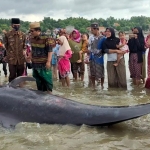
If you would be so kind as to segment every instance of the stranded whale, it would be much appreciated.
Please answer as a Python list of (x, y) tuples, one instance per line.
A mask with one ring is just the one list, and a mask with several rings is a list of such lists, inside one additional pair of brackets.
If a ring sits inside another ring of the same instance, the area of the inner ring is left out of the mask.
[(31, 90), (23, 88), (13, 88), (18, 84), (23, 81), (27, 80), (34, 81), (34, 79), (26, 77), (18, 77), (13, 82), (9, 84), (9, 86), (0, 87), (0, 124), (4, 127), (8, 128), (11, 127), (15, 127), (16, 124), (22, 122), (30, 122), (44, 124), (69, 124), (80, 125), (84, 124), (92, 126), (103, 126), (115, 124), (121, 122), (139, 117), (150, 113), (150, 104), (145, 104), (133, 106), (98, 106), (85, 104), (68, 99), (53, 95), (46, 94), (40, 91), (35, 90)]

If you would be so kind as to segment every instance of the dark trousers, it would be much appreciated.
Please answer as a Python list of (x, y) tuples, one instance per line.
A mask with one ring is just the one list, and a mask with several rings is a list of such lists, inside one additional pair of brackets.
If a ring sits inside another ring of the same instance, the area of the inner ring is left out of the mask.
[(73, 63), (71, 63), (71, 72), (73, 76), (74, 79), (74, 77), (73, 67)]
[(9, 64), (9, 73), (10, 71), (9, 78), (9, 82), (10, 82), (15, 79), (15, 78), (23, 75), (24, 69), (24, 64), (20, 65), (16, 64), (18, 65), (15, 65)]
[(7, 76), (7, 63), (5, 62), (1, 63), (3, 64), (3, 67), (4, 75)]
[(61, 80), (62, 79), (59, 71), (58, 70), (59, 80)]

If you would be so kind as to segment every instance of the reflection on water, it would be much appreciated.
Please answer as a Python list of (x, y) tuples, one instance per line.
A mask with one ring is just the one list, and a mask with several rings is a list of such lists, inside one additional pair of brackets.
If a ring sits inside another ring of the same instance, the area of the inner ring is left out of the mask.
[[(150, 145), (150, 116), (146, 115), (137, 119), (132, 120), (111, 126), (105, 127), (91, 127), (84, 125), (80, 126), (68, 125), (41, 125), (37, 123), (20, 123), (17, 125), (15, 130), (10, 130), (0, 127), (0, 150), (50, 150), (56, 150), (60, 149), (65, 150), (92, 150), (101, 150), (99, 149), (107, 150), (124, 150), (131, 149), (136, 150), (149, 149)], [(129, 76), (129, 71), (127, 67), (127, 82), (128, 88), (127, 90), (119, 89), (108, 89), (107, 82), (107, 72), (103, 91), (99, 85), (97, 88), (97, 90), (93, 91), (88, 87), (87, 82), (87, 73), (85, 76), (85, 82), (80, 82), (74, 83), (71, 78), (71, 88), (62, 88), (60, 82), (54, 80), (54, 89), (53, 93), (74, 100), (84, 103), (98, 105), (105, 105), (109, 106), (120, 105), (135, 105), (150, 102), (150, 94), (149, 90), (144, 89), (142, 83), (139, 88), (132, 86), (131, 80)], [(28, 88), (36, 88), (35, 83), (27, 83), (26, 86)], [(0, 83), (7, 83), (7, 79), (1, 78)], [(126, 66), (128, 66), (128, 57), (126, 56), (126, 62)], [(106, 55), (105, 58), (106, 61)]]

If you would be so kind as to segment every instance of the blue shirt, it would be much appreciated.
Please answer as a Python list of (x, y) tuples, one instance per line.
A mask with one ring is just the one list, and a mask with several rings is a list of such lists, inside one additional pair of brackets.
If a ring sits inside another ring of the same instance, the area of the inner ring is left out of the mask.
[(90, 60), (92, 60), (96, 62), (94, 63), (101, 64), (103, 65), (104, 63), (104, 57), (102, 51), (102, 45), (106, 38), (105, 37), (102, 37), (98, 38), (92, 38), (94, 39), (90, 38), (94, 41), (90, 41), (91, 44), (92, 42), (91, 47)]
[(57, 58), (60, 45), (56, 44), (57, 45), (53, 48), (52, 61), (52, 65), (56, 65), (57, 63)]

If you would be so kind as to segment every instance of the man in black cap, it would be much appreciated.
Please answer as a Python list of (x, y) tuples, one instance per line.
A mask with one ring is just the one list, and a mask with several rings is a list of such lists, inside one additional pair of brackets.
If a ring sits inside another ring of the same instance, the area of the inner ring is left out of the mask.
[(11, 20), (11, 24), (12, 30), (8, 31), (5, 35), (4, 39), (6, 50), (6, 57), (9, 67), (9, 71), (10, 73), (9, 78), (9, 82), (10, 82), (17, 77), (23, 75), (24, 69), (25, 58), (24, 56), (26, 48), (25, 46), (25, 42), (26, 38), (24, 33), (19, 30), (20, 26), (20, 19), (18, 18), (12, 18)]
[(99, 36), (100, 35), (99, 30), (99, 24), (97, 23), (92, 23), (91, 26), (91, 33), (94, 35)]
[(90, 52), (90, 71), (91, 75), (90, 73), (93, 88), (95, 89), (95, 82), (96, 80), (99, 84), (99, 82), (101, 83), (101, 87), (103, 88), (104, 80), (104, 71), (103, 56), (102, 49), (99, 49), (98, 46), (99, 41), (103, 39), (104, 38), (101, 34), (100, 36), (99, 27), (98, 23), (92, 23), (91, 26), (91, 32), (92, 34), (89, 39), (89, 48), (88, 48)]

